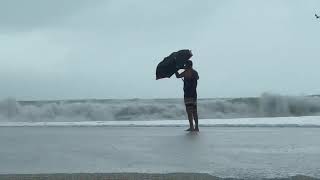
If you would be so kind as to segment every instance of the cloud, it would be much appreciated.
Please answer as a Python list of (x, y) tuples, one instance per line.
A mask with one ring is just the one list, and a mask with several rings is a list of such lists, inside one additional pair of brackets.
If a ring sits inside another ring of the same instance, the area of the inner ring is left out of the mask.
[[(181, 97), (182, 82), (173, 79), (160, 81), (154, 81), (155, 67), (162, 59), (173, 51), (184, 48), (193, 49), (195, 65), (200, 75), (199, 90), (199, 97), (234, 96), (248, 96), (257, 95), (266, 90), (282, 91), (284, 82), (286, 92), (314, 91), (314, 81), (319, 64), (318, 44), (320, 36), (316, 36), (319, 23), (314, 21), (313, 7), (317, 1), (309, 1), (306, 6), (290, 1), (270, 1), (204, 0), (200, 1), (192, 0), (176, 1), (164, 0), (160, 1), (138, 0), (134, 1), (128, 0), (79, 0), (57, 1), (45, 0), (22, 1), (14, 0), (2, 0), (0, 4), (0, 62), (1, 82), (5, 82), (0, 96), (29, 97), (44, 98), (48, 97), (65, 98), (105, 97), (109, 98), (152, 97)], [(311, 81), (303, 81), (302, 75)], [(24, 88), (26, 83), (33, 87)]]
[(3, 32), (9, 33), (16, 32), (29, 31), (35, 28), (40, 27), (47, 26), (51, 27), (57, 25), (67, 17), (82, 10), (91, 6), (95, 6), (99, 1), (99, 0), (92, 1), (88, 0), (70, 0), (66, 1), (62, 0), (33, 0), (29, 1), (11, 0), (2, 0), (0, 3), (0, 26), (1, 30), (0, 32), (5, 33)]

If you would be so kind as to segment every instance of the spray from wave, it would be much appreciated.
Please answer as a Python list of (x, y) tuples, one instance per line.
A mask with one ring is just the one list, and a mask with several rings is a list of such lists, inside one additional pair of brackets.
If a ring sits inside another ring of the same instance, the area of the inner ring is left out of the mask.
[[(69, 122), (78, 121), (100, 121), (143, 120), (173, 120), (186, 119), (185, 107), (182, 99), (153, 99), (145, 100), (141, 99), (121, 100), (76, 100), (54, 101), (16, 101), (13, 97), (0, 102), (0, 121), (5, 122), (43, 122), (62, 121)], [(245, 118), (268, 117), (313, 116), (320, 115), (320, 97), (316, 96), (285, 96), (270, 94), (264, 94), (260, 97), (254, 98), (235, 98), (213, 99), (199, 99), (198, 104), (199, 118), (204, 119)]]

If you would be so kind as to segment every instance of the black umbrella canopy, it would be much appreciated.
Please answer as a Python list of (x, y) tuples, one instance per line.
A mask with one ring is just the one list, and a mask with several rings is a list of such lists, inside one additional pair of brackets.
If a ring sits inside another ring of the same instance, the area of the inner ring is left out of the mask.
[(171, 54), (163, 59), (158, 65), (156, 71), (156, 79), (169, 78), (176, 72), (180, 69), (182, 69), (187, 60), (189, 60), (193, 55), (190, 49), (184, 49), (176, 52), (171, 53)]

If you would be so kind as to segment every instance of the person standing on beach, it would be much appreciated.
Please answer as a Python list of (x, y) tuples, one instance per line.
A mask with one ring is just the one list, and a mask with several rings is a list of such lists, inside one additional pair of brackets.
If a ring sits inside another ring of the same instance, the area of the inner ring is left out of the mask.
[[(193, 64), (191, 60), (188, 60), (185, 65), (184, 69), (186, 70), (180, 74), (177, 71), (175, 74), (177, 78), (183, 78), (184, 84), (183, 91), (184, 89), (184, 101), (189, 122), (190, 127), (185, 131), (199, 131), (198, 121), (197, 104), (197, 81), (199, 80), (199, 76), (197, 71), (193, 69)], [(193, 119), (195, 123), (195, 128), (193, 124), (193, 123)]]

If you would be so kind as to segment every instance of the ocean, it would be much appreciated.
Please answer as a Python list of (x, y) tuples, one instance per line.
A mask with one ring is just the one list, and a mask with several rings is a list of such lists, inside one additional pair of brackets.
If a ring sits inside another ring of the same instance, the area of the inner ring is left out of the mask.
[[(65, 100), (37, 101), (20, 101), (13, 98), (8, 98), (0, 101), (0, 123), (10, 123), (14, 126), (14, 122), (44, 123), (69, 122), (78, 123), (89, 122), (98, 122), (106, 124), (113, 122), (112, 124), (129, 122), (143, 121), (154, 121), (154, 124), (159, 124), (158, 122), (163, 125), (165, 122), (174, 123), (169, 121), (183, 120), (187, 119), (183, 99), (121, 99), (123, 100), (110, 99)], [(233, 119), (254, 118), (277, 117), (289, 117), (312, 116), (316, 116), (320, 115), (320, 97), (316, 96), (284, 96), (269, 94), (264, 94), (259, 97), (245, 98), (224, 98), (198, 99), (198, 109), (199, 119)], [(141, 122), (140, 125), (144, 124)]]
[[(172, 173), (184, 172), (180, 174), (174, 174), (175, 179), (185, 179), (184, 173), (191, 173), (186, 176), (198, 179), (206, 177), (216, 179), (212, 176), (224, 178), (257, 179), (271, 178), (306, 179), (319, 178), (320, 156), (319, 130), (320, 124), (320, 96), (284, 96), (268, 94), (264, 94), (259, 97), (245, 98), (224, 98), (198, 99), (198, 106), (200, 129), (200, 133), (187, 132), (183, 131), (188, 125), (183, 99), (121, 99), (58, 100), (44, 101), (23, 101), (10, 98), (0, 101), (0, 179), (27, 179), (34, 176), (40, 179), (44, 176), (56, 179), (64, 173), (63, 178), (84, 176), (88, 179), (95, 177), (105, 178), (110, 177), (130, 178), (138, 176), (149, 178), (156, 175), (164, 179)], [(76, 173), (92, 173), (87, 175)]]

